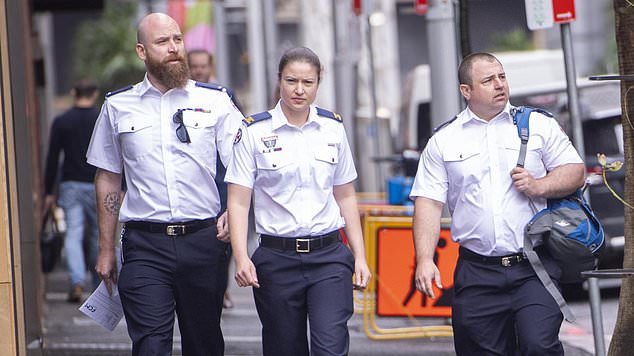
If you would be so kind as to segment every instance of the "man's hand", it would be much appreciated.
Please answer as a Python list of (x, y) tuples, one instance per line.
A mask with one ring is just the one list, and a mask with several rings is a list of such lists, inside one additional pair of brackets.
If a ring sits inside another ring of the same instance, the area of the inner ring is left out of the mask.
[(54, 206), (56, 201), (56, 197), (55, 196), (51, 194), (47, 194), (44, 199), (43, 213), (49, 210)]
[(442, 289), (441, 278), (440, 273), (436, 265), (430, 260), (422, 263), (417, 264), (415, 276), (416, 288), (423, 293), (433, 299), (435, 298), (433, 290), (432, 282), (435, 281), (436, 286), (440, 289)]
[(243, 287), (252, 286), (256, 288), (260, 287), (257, 277), (256, 269), (250, 258), (246, 255), (240, 256), (235, 255), (235, 269), (236, 267), (235, 279), (239, 287)]
[(104, 282), (107, 288), (109, 295), (112, 295), (113, 284), (116, 284), (118, 278), (116, 264), (115, 252), (114, 248), (110, 249), (105, 249), (100, 250), (95, 268), (96, 272)]
[(218, 218), (217, 225), (217, 236), (218, 240), (222, 241), (227, 243), (230, 242), (230, 233), (229, 228), (228, 215), (226, 211)]
[(511, 172), (511, 177), (515, 188), (529, 197), (539, 197), (544, 195), (542, 188), (538, 180), (534, 179), (526, 169), (522, 167), (515, 167)]

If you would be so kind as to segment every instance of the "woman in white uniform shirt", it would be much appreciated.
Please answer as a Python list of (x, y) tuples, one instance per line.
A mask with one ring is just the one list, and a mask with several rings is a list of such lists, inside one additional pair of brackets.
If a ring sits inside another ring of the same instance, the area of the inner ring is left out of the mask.
[[(287, 51), (280, 59), (278, 77), (281, 98), (273, 110), (248, 117), (234, 141), (234, 155), (225, 179), (229, 184), (228, 205), (232, 245), (236, 261), (236, 281), (240, 287), (253, 286), (256, 305), (263, 327), (263, 355), (294, 356), (309, 355), (306, 318), (310, 323), (310, 355), (344, 355), (348, 353), (349, 340), (347, 323), (353, 312), (352, 288), (366, 288), (370, 275), (366, 260), (353, 182), (357, 175), (340, 115), (312, 106), (320, 83), (321, 65), (318, 56), (308, 48), (298, 47)], [(247, 251), (247, 223), (252, 191), (255, 203), (256, 232), (260, 235), (260, 245), (250, 260)], [(344, 226), (350, 249), (342, 243), (339, 231)]]

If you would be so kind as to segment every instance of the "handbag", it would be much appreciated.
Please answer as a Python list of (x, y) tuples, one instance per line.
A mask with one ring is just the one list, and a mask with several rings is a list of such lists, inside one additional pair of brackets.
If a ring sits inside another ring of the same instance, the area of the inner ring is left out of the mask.
[(52, 271), (61, 258), (61, 252), (66, 229), (63, 210), (58, 207), (53, 207), (45, 212), (42, 222), (40, 237), (40, 245), (41, 267), (43, 273), (48, 273)]

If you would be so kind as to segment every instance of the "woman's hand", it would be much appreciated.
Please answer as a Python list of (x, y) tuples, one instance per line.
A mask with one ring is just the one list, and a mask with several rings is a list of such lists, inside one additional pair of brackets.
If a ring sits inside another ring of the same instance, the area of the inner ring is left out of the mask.
[(235, 262), (236, 268), (235, 279), (239, 287), (245, 287), (252, 286), (256, 288), (260, 287), (257, 277), (256, 269), (250, 258), (246, 255), (241, 256), (235, 256)]

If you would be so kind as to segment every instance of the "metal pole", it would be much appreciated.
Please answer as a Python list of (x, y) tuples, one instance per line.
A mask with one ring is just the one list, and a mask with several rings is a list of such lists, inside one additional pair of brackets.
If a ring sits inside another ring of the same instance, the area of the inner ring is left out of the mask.
[(231, 86), (231, 76), (229, 62), (229, 55), (227, 43), (226, 18), (225, 6), (224, 1), (216, 0), (213, 2), (214, 10), (214, 24), (216, 43), (214, 57), (216, 77), (219, 83), (223, 85)]
[(455, 13), (453, 1), (445, 0), (430, 0), (427, 16), (428, 46), (432, 98), (431, 107), (431, 121), (432, 127), (436, 127), (456, 114), (461, 109), (461, 104), (458, 89), (458, 78), (457, 74), (458, 64), (458, 58), (456, 40), (456, 26), (454, 21)]
[[(370, 92), (370, 123), (369, 128), (370, 132), (370, 136), (373, 140), (373, 154), (376, 159), (380, 156), (379, 125), (379, 120), (376, 113), (377, 109), (377, 100), (375, 79), (373, 46), (372, 35), (372, 31), (370, 19), (371, 14), (366, 15), (366, 35), (368, 50), (368, 68), (369, 73), (368, 80)], [(378, 162), (375, 162), (375, 171), (377, 182), (380, 187), (383, 182), (381, 166)]]
[(570, 24), (564, 22), (561, 26), (561, 37), (564, 59), (567, 84), (568, 106), (573, 132), (573, 142), (575, 147), (582, 158), (585, 159), (585, 154), (584, 143), (580, 113), (579, 99), (576, 80), (576, 73), (575, 64), (573, 56), (572, 38)]
[(266, 48), (266, 52), (267, 86), (266, 84), (267, 92), (267, 102), (272, 99), (272, 93), (274, 89), (274, 85), (277, 80), (277, 63), (279, 55), (277, 50), (278, 48), (278, 36), (276, 16), (275, 0), (263, 0), (263, 17), (267, 19), (264, 23), (264, 33)]
[(335, 54), (334, 61), (336, 77), (335, 78), (335, 94), (336, 109), (343, 117), (347, 136), (353, 155), (356, 154), (355, 131), (356, 133), (355, 116), (354, 110), (356, 98), (355, 81), (355, 71), (352, 53), (350, 46), (351, 38), (350, 30), (348, 26), (348, 21), (351, 15), (350, 6), (349, 2), (333, 0), (335, 37)]
[(595, 355), (600, 356), (606, 356), (604, 334), (600, 290), (597, 277), (592, 277), (588, 279), (588, 287), (590, 303), (592, 324), (595, 349)]
[(247, 42), (249, 54), (249, 70), (251, 86), (251, 103), (250, 112), (259, 112), (267, 109), (266, 71), (264, 59), (265, 55), (262, 22), (262, 10), (260, 1), (247, 1), (247, 16), (248, 20), (247, 25), (248, 35)]

